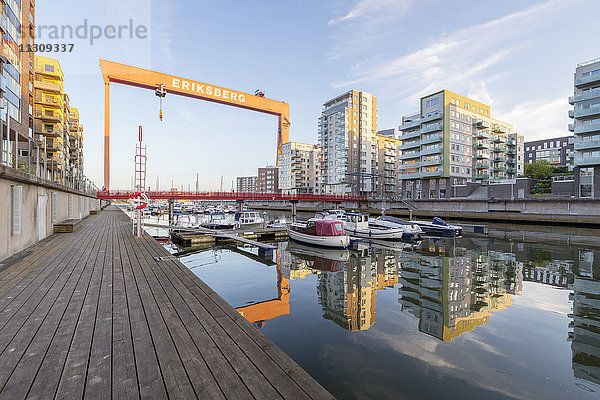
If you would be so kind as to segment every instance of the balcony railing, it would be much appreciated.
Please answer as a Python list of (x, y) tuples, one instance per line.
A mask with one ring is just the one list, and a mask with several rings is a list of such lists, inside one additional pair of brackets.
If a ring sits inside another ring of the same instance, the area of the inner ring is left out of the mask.
[(422, 137), (421, 142), (422, 145), (427, 144), (443, 141), (441, 135), (437, 134), (429, 137), (425, 138)]
[(408, 139), (420, 137), (421, 133), (420, 129), (415, 131), (409, 132), (402, 134), (399, 138), (400, 140), (404, 140), (403, 141)]
[(505, 162), (506, 160), (506, 158), (502, 157), (494, 157), (493, 160), (494, 164), (495, 163)]
[(421, 173), (422, 177), (426, 177), (441, 176), (442, 174), (442, 170), (438, 170), (434, 171), (424, 171)]
[(600, 115), (600, 107), (591, 107), (587, 109), (583, 109), (575, 110), (574, 113), (574, 117), (578, 118), (596, 116)]
[(34, 84), (36, 89), (46, 90), (49, 91), (61, 93), (63, 91), (61, 86), (57, 84), (49, 82), (43, 81), (35, 81)]
[(577, 102), (596, 98), (600, 98), (600, 90), (591, 90), (581, 94), (569, 97), (569, 103), (572, 105)]
[(440, 119), (442, 118), (442, 113), (438, 111), (433, 113), (429, 116), (425, 117), (424, 116), (421, 120), (422, 123), (424, 123)]
[(399, 129), (401, 130), (405, 130), (410, 129), (421, 125), (421, 120), (419, 119), (413, 121), (405, 123), (405, 124), (400, 126)]
[(575, 79), (575, 86), (578, 87), (596, 83), (600, 83), (600, 73), (596, 73), (585, 77), (580, 77)]
[(477, 129), (488, 129), (490, 128), (490, 124), (488, 122), (484, 121), (478, 121), (474, 123), (473, 122), (473, 127)]
[(425, 166), (437, 165), (442, 163), (442, 158), (438, 158), (436, 159), (424, 160), (422, 161), (422, 165)]
[(415, 173), (405, 174), (403, 174), (399, 176), (399, 179), (403, 180), (408, 179), (417, 179), (421, 177), (421, 173), (419, 172)]
[(575, 165), (578, 166), (589, 166), (600, 165), (600, 157), (581, 157), (575, 159)]
[(422, 141), (417, 140), (416, 141), (404, 142), (403, 143), (399, 148), (401, 150), (409, 149), (412, 148), (416, 148), (420, 146), (421, 142)]
[(473, 177), (476, 179), (480, 180), (485, 179), (489, 179), (489, 175), (487, 174), (477, 174)]
[(429, 126), (422, 126), (421, 131), (422, 135), (424, 133), (432, 132), (440, 130), (442, 130), (443, 126), (441, 122), (437, 122), (439, 123), (430, 124)]
[(398, 158), (402, 160), (414, 158), (419, 158), (421, 154), (420, 152), (409, 152), (411, 153), (406, 153), (401, 155), (401, 156)]
[(575, 135), (584, 133), (600, 131), (600, 123), (593, 123), (595, 124), (580, 125), (575, 127), (574, 131)]
[(479, 162), (477, 163), (476, 164), (476, 169), (485, 169), (489, 168), (489, 163), (485, 162)]
[(420, 161), (417, 162), (408, 164), (401, 164), (399, 167), (400, 170), (412, 169), (420, 167), (422, 165)]
[(577, 142), (574, 145), (575, 150), (582, 150), (595, 148), (600, 147), (600, 139), (594, 139), (596, 140), (592, 140)]
[(435, 146), (437, 147), (426, 149), (422, 149), (421, 151), (421, 155), (427, 155), (434, 154), (442, 152), (442, 147), (440, 146)]

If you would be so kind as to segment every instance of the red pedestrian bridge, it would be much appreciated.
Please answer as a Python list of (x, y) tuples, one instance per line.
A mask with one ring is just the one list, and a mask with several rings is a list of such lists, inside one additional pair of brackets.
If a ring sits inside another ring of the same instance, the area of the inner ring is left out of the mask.
[[(172, 191), (150, 191), (145, 193), (149, 199), (154, 199), (161, 200), (165, 199), (182, 200), (219, 200), (242, 201), (246, 200), (279, 201), (316, 201), (331, 202), (354, 201), (368, 201), (369, 199), (365, 196), (337, 195), (294, 194), (270, 193), (260, 193), (254, 192), (250, 193), (236, 192), (194, 192)], [(128, 199), (136, 192), (132, 191), (114, 190), (108, 191), (98, 191), (97, 195), (99, 199), (104, 199), (108, 200), (117, 199)]]

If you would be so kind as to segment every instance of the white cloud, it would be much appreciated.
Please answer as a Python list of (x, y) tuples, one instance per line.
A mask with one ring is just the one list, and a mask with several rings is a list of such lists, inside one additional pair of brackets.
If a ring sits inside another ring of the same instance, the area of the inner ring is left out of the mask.
[(405, 13), (409, 7), (411, 2), (408, 0), (359, 0), (354, 5), (344, 16), (338, 18), (334, 18), (329, 21), (329, 25), (334, 25), (338, 23), (366, 17), (371, 17), (375, 15), (390, 17), (396, 17)]
[(556, 99), (544, 99), (527, 102), (515, 105), (506, 113), (499, 112), (497, 115), (498, 119), (511, 123), (517, 132), (525, 134), (527, 141), (571, 135), (567, 129), (568, 119), (568, 110), (571, 108), (566, 99), (561, 97)]

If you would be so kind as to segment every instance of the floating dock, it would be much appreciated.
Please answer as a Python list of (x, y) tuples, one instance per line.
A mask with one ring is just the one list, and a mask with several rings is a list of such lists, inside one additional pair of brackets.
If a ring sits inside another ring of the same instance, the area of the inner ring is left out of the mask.
[(192, 399), (196, 398), (267, 399), (327, 399), (333, 397), (309, 375), (176, 258), (147, 234), (140, 238), (131, 236), (131, 220), (114, 205), (83, 220), (75, 232), (53, 235), (0, 263), (0, 397), (10, 399), (33, 398), (123, 398)]
[(250, 229), (222, 230), (223, 231), (203, 231), (190, 229), (171, 232), (171, 238), (174, 243), (183, 247), (189, 247), (207, 244), (216, 244), (226, 242), (240, 242), (248, 244), (252, 244), (261, 249), (261, 243), (256, 241), (262, 240), (267, 241), (280, 241), (287, 240), (288, 236), (285, 228), (252, 228)]

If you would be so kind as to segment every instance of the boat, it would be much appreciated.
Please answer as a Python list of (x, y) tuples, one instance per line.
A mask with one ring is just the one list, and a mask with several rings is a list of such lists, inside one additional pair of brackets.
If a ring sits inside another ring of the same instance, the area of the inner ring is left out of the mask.
[(258, 212), (254, 211), (246, 210), (242, 210), (235, 213), (234, 219), (236, 228), (247, 227), (257, 227), (262, 226), (264, 221)]
[(296, 242), (289, 242), (286, 249), (290, 253), (294, 256), (304, 261), (309, 268), (327, 272), (337, 272), (343, 270), (345, 264), (350, 258), (350, 251), (343, 249), (323, 248), (304, 245)]
[(354, 237), (370, 239), (401, 240), (405, 234), (405, 229), (402, 227), (388, 227), (373, 225), (369, 224), (369, 214), (357, 212), (346, 212), (344, 215), (344, 228), (349, 235)]
[(456, 237), (457, 236), (462, 236), (462, 226), (456, 225), (452, 225), (447, 223), (438, 217), (434, 217), (432, 222), (422, 221), (411, 221), (418, 225), (425, 233), (437, 235), (450, 236)]
[(395, 217), (383, 215), (377, 218), (369, 220), (369, 226), (375, 227), (386, 228), (393, 228), (402, 229), (403, 231), (402, 240), (419, 240), (423, 232), (423, 230), (415, 223), (411, 221), (402, 220), (402, 219)]
[(234, 225), (233, 222), (228, 221), (224, 213), (222, 212), (214, 212), (209, 215), (209, 220), (204, 222), (200, 224), (201, 227), (209, 229), (221, 230), (222, 229), (233, 229)]
[(345, 234), (343, 222), (331, 219), (310, 219), (305, 223), (297, 222), (286, 226), (289, 238), (296, 241), (312, 245), (335, 248), (347, 248), (350, 242), (349, 236)]

